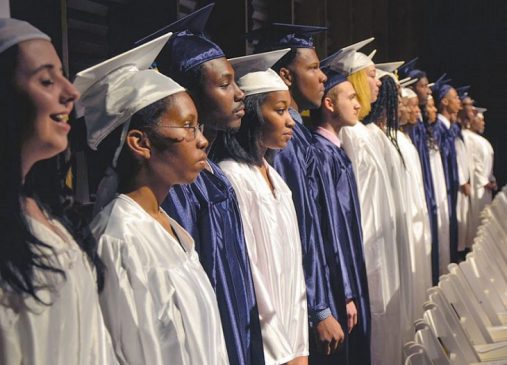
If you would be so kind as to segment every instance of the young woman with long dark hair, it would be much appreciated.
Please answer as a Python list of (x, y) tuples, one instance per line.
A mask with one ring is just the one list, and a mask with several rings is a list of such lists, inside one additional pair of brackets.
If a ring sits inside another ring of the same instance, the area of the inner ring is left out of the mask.
[(96, 253), (96, 244), (85, 224), (71, 223), (70, 216), (78, 218), (70, 211), (64, 183), (63, 154), (68, 144), (67, 134), (71, 128), (68, 119), (79, 93), (63, 75), (61, 62), (48, 36), (28, 23), (14, 19), (0, 19), (0, 111), (3, 121), (4, 141), (0, 147), (0, 166), (3, 176), (0, 182), (0, 227), (2, 234), (0, 241), (0, 364), (108, 364), (115, 361), (108, 335), (104, 325), (98, 301), (98, 290), (103, 284), (103, 266)]
[(237, 83), (245, 92), (245, 115), (238, 131), (225, 133), (215, 147), (214, 156), (232, 185), (238, 198), (253, 275), (263, 339), (265, 364), (306, 364), (308, 353), (308, 326), (305, 283), (302, 262), (302, 252), (297, 219), (291, 192), (287, 185), (268, 162), (274, 151), (286, 147), (292, 136), (295, 123), (289, 113), (290, 95), (287, 87), (281, 78), (272, 70), (252, 72), (240, 78)]

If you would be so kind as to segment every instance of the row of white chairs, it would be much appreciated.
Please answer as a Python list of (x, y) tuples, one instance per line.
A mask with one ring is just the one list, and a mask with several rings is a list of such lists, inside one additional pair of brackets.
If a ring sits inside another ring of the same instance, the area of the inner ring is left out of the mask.
[(467, 365), (472, 364), (507, 365), (507, 224), (502, 224), (507, 214), (507, 186), (498, 193), (493, 201), (482, 213), (482, 221), (475, 238), (472, 250), (461, 263), (448, 265), (449, 273), (441, 276), (438, 285), (428, 290), (428, 301), (423, 304), (424, 313), (422, 319), (417, 320), (414, 324), (415, 333), (414, 340), (405, 344), (403, 351), (406, 365)]

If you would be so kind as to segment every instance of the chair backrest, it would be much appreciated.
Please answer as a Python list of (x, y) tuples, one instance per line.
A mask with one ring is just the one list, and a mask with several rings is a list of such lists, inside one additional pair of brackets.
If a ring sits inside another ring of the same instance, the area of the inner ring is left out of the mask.
[(456, 290), (452, 275), (449, 274), (441, 277), (438, 285), (447, 301), (460, 320), (461, 323), (474, 344), (482, 339), (488, 343), (492, 342), (491, 336), (486, 327), (491, 323), (479, 304), (472, 301), (461, 291)]
[(501, 299), (500, 295), (489, 281), (481, 275), (474, 260), (470, 259), (462, 262), (459, 265), (465, 277), (475, 294), (477, 298), (490, 305), (495, 313), (505, 313), (507, 310)]
[[(484, 294), (478, 297), (472, 287), (467, 280), (460, 266), (453, 264), (448, 265), (449, 273), (458, 292), (464, 293), (462, 294), (467, 297), (470, 303), (473, 303), (480, 307), (487, 316), (491, 325), (495, 326), (499, 326), (503, 324), (498, 315), (495, 311), (494, 307), (485, 299)], [(484, 322), (486, 325), (490, 325), (488, 323)]]
[(443, 364), (439, 364), (432, 362), (425, 350), (425, 348), (420, 345), (416, 344), (413, 344), (411, 349), (412, 351), (405, 359), (404, 365), (445, 365)]
[[(474, 325), (473, 321), (469, 320), (466, 316), (461, 316), (449, 302), (439, 287), (433, 287), (428, 290), (429, 300), (438, 306), (449, 325), (452, 330), (458, 330), (462, 331), (470, 341), (472, 345), (489, 343), (484, 337), (479, 329)], [(459, 329), (455, 328), (459, 327)]]
[(415, 339), (415, 343), (419, 344), (425, 348), (428, 356), (434, 364), (443, 365), (452, 365), (451, 361), (449, 357), (451, 354), (442, 347), (442, 344), (435, 335), (431, 328), (424, 320), (421, 319), (414, 322), (416, 330)]
[(424, 318), (433, 331), (435, 335), (441, 342), (444, 349), (446, 349), (450, 359), (452, 355), (456, 356), (457, 363), (462, 364), (467, 364), (476, 362), (480, 362), (479, 357), (466, 336), (456, 328), (452, 328), (445, 318), (440, 309), (436, 304), (427, 301), (424, 305)]

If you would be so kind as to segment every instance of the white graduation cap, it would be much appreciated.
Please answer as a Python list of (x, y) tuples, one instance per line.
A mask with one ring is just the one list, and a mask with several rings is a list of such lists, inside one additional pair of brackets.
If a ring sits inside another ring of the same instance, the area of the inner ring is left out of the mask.
[(261, 53), (229, 59), (229, 61), (235, 70), (238, 86), (244, 91), (245, 96), (275, 91), (288, 90), (287, 86), (277, 73), (270, 68), (290, 50), (289, 48), (286, 49)]
[(0, 18), (0, 53), (17, 44), (24, 41), (36, 39), (41, 39), (49, 41), (51, 40), (49, 36), (27, 22), (11, 18)]
[(376, 52), (376, 49), (368, 55), (357, 51), (363, 47), (373, 41), (373, 37), (370, 38), (341, 49), (321, 62), (321, 67), (328, 67), (335, 71), (348, 75), (352, 74), (374, 64), (372, 59)]
[[(90, 148), (96, 150), (102, 140), (120, 125), (125, 124), (122, 136), (121, 147), (131, 116), (143, 108), (165, 97), (186, 90), (170, 78), (156, 71), (149, 68), (173, 33), (168, 33), (153, 40), (78, 73), (73, 84), (83, 94), (76, 104), (78, 117), (84, 116), (87, 129), (87, 140)], [(115, 155), (114, 164), (119, 153), (120, 147)]]
[(417, 82), (420, 79), (407, 77), (399, 81), (399, 83), (401, 87), (407, 87)]
[(416, 98), (418, 97), (416, 93), (411, 89), (406, 87), (402, 87), (401, 90), (401, 94), (402, 98)]
[(404, 61), (394, 61), (392, 62), (380, 63), (376, 63), (375, 66), (377, 70), (381, 70), (388, 73), (394, 73), (394, 71), (398, 69), (400, 66), (404, 64)]
[(380, 79), (385, 76), (390, 76), (398, 85), (399, 83), (398, 77), (394, 72), (405, 62), (403, 61), (397, 61), (393, 62), (379, 63), (375, 64), (376, 72), (376, 79)]
[(474, 107), (474, 108), (477, 112), (478, 114), (482, 114), (488, 110), (487, 108), (478, 107)]

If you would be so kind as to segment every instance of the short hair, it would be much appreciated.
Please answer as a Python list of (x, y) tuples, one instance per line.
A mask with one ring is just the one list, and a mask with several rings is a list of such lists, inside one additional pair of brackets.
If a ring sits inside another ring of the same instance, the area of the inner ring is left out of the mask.
[(288, 52), (279, 60), (271, 67), (275, 72), (279, 73), (281, 68), (287, 68), (294, 61), (296, 57), (298, 52), (298, 48), (291, 48), (289, 52)]

